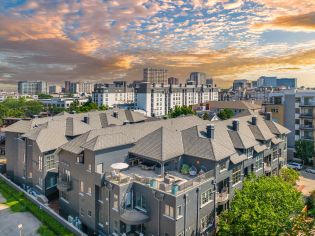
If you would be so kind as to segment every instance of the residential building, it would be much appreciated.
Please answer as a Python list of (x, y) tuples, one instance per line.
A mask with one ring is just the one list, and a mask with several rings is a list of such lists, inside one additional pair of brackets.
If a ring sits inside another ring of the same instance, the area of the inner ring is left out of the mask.
[(112, 84), (96, 84), (92, 93), (92, 101), (98, 105), (99, 106), (105, 105), (106, 106), (110, 107), (114, 107), (118, 105), (126, 105), (128, 104), (133, 105), (134, 103), (134, 87), (131, 85), (127, 85), (126, 82), (121, 82), (123, 81), (117, 82), (117, 81)]
[(57, 193), (57, 182), (59, 159), (57, 153), (60, 147), (69, 141), (83, 134), (87, 134), (91, 130), (95, 130), (110, 126), (121, 126), (125, 124), (131, 124), (146, 121), (145, 117), (139, 113), (128, 110), (116, 109), (112, 110), (75, 114), (71, 114), (64, 112), (53, 117), (39, 118), (28, 120), (21, 120), (1, 130), (5, 132), (6, 140), (5, 147), (7, 163), (7, 176), (15, 182), (26, 188), (31, 188), (39, 194), (45, 195), (49, 197)]
[(62, 87), (59, 85), (50, 85), (49, 88), (49, 94), (58, 94), (62, 92)]
[(206, 83), (204, 84), (209, 85), (213, 86), (211, 87), (216, 87), (216, 85), (214, 85), (214, 80), (212, 78), (208, 78), (207, 80), (206, 78)]
[(42, 93), (43, 94), (47, 94), (48, 92), (47, 82), (43, 81), (19, 81), (18, 84), (18, 93), (22, 95), (26, 94), (29, 95), (37, 95)]
[(146, 82), (158, 84), (167, 84), (167, 76), (168, 72), (166, 69), (162, 68), (145, 68), (143, 71), (143, 81)]
[(261, 76), (257, 81), (257, 86), (259, 87), (263, 87), (282, 88), (293, 89), (297, 88), (297, 79), (295, 78), (281, 78), (273, 77)]
[(273, 87), (273, 88), (277, 87), (277, 77), (271, 77), (265, 76), (261, 76), (257, 81), (257, 86), (260, 87)]
[(58, 184), (60, 209), (63, 216), (69, 219), (79, 218), (83, 230), (89, 234), (110, 235), (206, 235), (214, 231), (216, 224), (216, 216), (230, 207), (235, 191), (242, 188), (243, 178), (252, 173), (258, 175), (277, 175), (281, 167), (286, 164), (286, 136), (289, 131), (285, 128), (270, 120), (266, 120), (262, 117), (251, 115), (232, 120), (210, 122), (191, 116), (147, 122), (139, 124), (103, 128), (98, 130), (93, 130), (70, 141), (59, 149), (59, 179)]
[(90, 94), (93, 92), (94, 88), (94, 83), (87, 81), (76, 81), (78, 82), (65, 81), (65, 93), (78, 94), (84, 94), (82, 93)]
[(177, 106), (188, 106), (196, 104), (214, 100), (218, 100), (218, 89), (211, 86), (205, 85), (177, 85), (170, 85), (145, 83), (141, 83), (136, 86), (135, 91), (135, 108), (145, 111), (147, 116), (160, 117), (167, 115), (169, 111)]
[(43, 104), (43, 105), (47, 107), (51, 106), (61, 108), (66, 108), (64, 109), (70, 108), (70, 106), (73, 102), (77, 101), (78, 102), (78, 106), (80, 106), (89, 101), (89, 99), (84, 97), (85, 98), (55, 98), (43, 99), (39, 99), (37, 100)]
[(277, 79), (277, 87), (283, 87), (289, 89), (293, 89), (297, 88), (297, 79), (295, 78), (279, 78), (281, 79)]
[(282, 125), (289, 129), (291, 132), (288, 137), (288, 151), (289, 158), (293, 158), (295, 150), (295, 142), (298, 140), (309, 140), (314, 142), (315, 138), (315, 133), (314, 129), (315, 121), (315, 90), (285, 90), (269, 94), (269, 99), (264, 105), (266, 111), (272, 113), (272, 119)]
[(177, 85), (179, 84), (179, 79), (174, 77), (170, 77), (169, 79), (168, 77), (168, 84)]
[(234, 80), (233, 83), (233, 90), (236, 91), (245, 89), (250, 88), (251, 88), (251, 82), (245, 79), (241, 79), (243, 80)]

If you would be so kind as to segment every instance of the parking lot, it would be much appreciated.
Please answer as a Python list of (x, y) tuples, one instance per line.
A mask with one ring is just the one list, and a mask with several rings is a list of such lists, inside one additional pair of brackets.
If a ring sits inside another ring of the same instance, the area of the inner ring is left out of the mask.
[(306, 173), (304, 169), (300, 171), (300, 180), (296, 183), (300, 186), (301, 192), (302, 190), (303, 195), (308, 196), (312, 190), (315, 190), (315, 174), (309, 173), (307, 171)]

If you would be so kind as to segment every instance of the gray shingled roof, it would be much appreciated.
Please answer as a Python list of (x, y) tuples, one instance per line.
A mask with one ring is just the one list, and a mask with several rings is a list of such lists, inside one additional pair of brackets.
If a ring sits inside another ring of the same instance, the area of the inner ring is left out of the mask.
[(286, 134), (290, 133), (290, 130), (289, 130), (283, 126), (278, 124), (279, 123), (273, 122), (275, 121), (266, 120), (265, 122), (268, 127), (273, 134), (278, 134), (276, 135), (282, 134)]
[(156, 130), (145, 136), (137, 141), (135, 145), (130, 151), (131, 153), (142, 156), (161, 161), (166, 161), (172, 158), (183, 155), (184, 151), (181, 133), (178, 131), (167, 128), (162, 126)]
[(65, 135), (68, 136), (76, 136), (84, 133), (87, 132), (93, 128), (91, 126), (72, 117), (67, 117), (66, 120), (66, 126)]

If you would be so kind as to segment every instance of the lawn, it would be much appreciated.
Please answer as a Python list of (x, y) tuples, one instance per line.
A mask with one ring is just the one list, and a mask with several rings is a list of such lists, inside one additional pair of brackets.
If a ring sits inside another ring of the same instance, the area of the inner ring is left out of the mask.
[(17, 191), (7, 184), (4, 181), (0, 180), (0, 192), (6, 200), (5, 204), (8, 205), (13, 212), (20, 212), (27, 211), (31, 213), (42, 222), (42, 226), (38, 229), (38, 233), (43, 236), (50, 236), (57, 235), (70, 236), (75, 235), (68, 230), (54, 218), (42, 210), (36, 205), (26, 198), (25, 199), (24, 193)]

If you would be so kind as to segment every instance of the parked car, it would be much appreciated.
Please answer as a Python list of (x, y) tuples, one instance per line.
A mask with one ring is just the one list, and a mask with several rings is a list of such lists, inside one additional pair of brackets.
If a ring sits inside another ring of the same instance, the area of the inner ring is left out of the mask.
[(289, 162), (287, 165), (287, 167), (291, 168), (295, 170), (302, 170), (303, 166), (304, 165), (294, 162)]
[(304, 170), (309, 173), (315, 174), (315, 168), (313, 168), (309, 167)]

